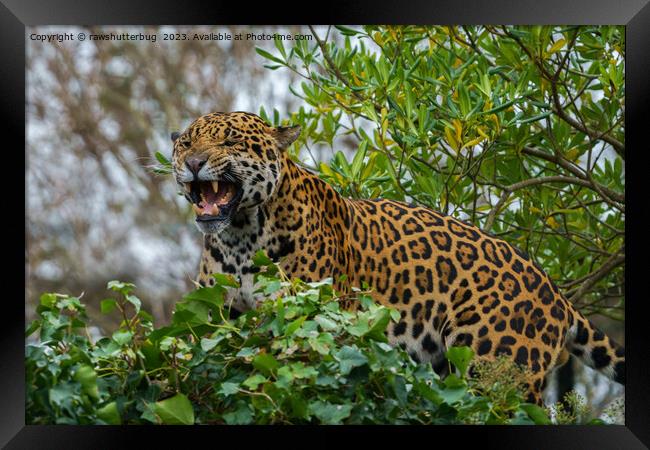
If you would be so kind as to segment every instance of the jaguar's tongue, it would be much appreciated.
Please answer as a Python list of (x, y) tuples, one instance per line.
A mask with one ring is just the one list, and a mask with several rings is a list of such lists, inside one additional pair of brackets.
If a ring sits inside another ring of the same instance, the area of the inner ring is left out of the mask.
[(193, 204), (193, 209), (197, 215), (210, 215), (215, 216), (219, 214), (220, 208), (227, 204), (233, 197), (235, 190), (234, 185), (227, 182), (208, 181), (199, 183), (200, 195), (200, 200), (198, 204)]
[(199, 205), (193, 204), (193, 208), (196, 214), (201, 216), (204, 215), (208, 215), (217, 216), (219, 213), (219, 207), (215, 204), (204, 204), (202, 201)]

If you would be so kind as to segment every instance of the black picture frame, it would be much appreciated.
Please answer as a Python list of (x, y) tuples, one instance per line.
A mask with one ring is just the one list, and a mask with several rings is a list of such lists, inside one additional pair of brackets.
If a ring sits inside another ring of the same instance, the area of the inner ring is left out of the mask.
[[(277, 441), (283, 445), (310, 446), (314, 443), (336, 444), (352, 434), (361, 439), (390, 444), (413, 445), (417, 439), (432, 445), (464, 446), (471, 441), (477, 448), (628, 449), (646, 448), (650, 443), (650, 396), (647, 319), (640, 311), (645, 300), (641, 270), (647, 269), (647, 260), (642, 253), (647, 247), (641, 239), (650, 219), (644, 196), (642, 155), (647, 144), (645, 119), (650, 103), (650, 0), (555, 0), (542, 2), (533, 0), (459, 0), (396, 2), (372, 0), (349, 2), (337, 0), (319, 4), (292, 2), (182, 2), (170, 0), (127, 1), (25, 0), (0, 0), (0, 109), (2, 117), (4, 177), (11, 177), (5, 183), (3, 203), (9, 202), (3, 222), (7, 244), (3, 253), (4, 267), (3, 320), (0, 326), (0, 409), (0, 444), (10, 449), (79, 448), (116, 448), (164, 443), (167, 447), (178, 441), (188, 445), (202, 445), (198, 439), (207, 438), (215, 445), (224, 445), (224, 438), (250, 443), (251, 437), (270, 444), (277, 433), (288, 434)], [(629, 209), (626, 221), (626, 279), (626, 356), (627, 360), (626, 421), (625, 426), (393, 427), (272, 427), (199, 427), (25, 426), (24, 356), (24, 309), (17, 283), (20, 277), (22, 255), (26, 256), (26, 240), (22, 246), (14, 235), (20, 226), (7, 221), (19, 222), (17, 211), (26, 199), (16, 190), (28, 162), (23, 152), (25, 141), (25, 27), (37, 25), (85, 25), (206, 24), (268, 24), (372, 24), (613, 24), (626, 25), (626, 140), (631, 151), (627, 155), (626, 196)]]

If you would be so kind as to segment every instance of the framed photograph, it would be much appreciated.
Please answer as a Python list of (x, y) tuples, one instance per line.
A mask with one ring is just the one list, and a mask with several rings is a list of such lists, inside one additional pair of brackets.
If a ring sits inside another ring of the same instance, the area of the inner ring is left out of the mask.
[(86, 3), (3, 0), (0, 10), (3, 57), (3, 115), (8, 137), (6, 173), (24, 182), (26, 196), (6, 195), (25, 207), (25, 240), (4, 253), (24, 257), (24, 304), (7, 297), (2, 392), (4, 408), (0, 442), (8, 448), (89, 448), (122, 445), (132, 439), (201, 433), (236, 439), (244, 433), (294, 433), (306, 440), (320, 433), (361, 433), (397, 443), (413, 434), (494, 448), (648, 448), (647, 328), (640, 303), (643, 249), (637, 242), (645, 220), (640, 151), (650, 93), (645, 72), (650, 16), (648, 2), (472, 2), (327, 4), (318, 16), (306, 12), (305, 5), (239, 5), (155, 2)]

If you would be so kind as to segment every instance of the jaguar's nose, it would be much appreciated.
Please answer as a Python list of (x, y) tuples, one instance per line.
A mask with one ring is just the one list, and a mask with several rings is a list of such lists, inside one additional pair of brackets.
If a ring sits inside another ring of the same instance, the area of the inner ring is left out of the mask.
[(208, 158), (207, 155), (202, 155), (198, 156), (192, 156), (187, 158), (185, 163), (189, 169), (194, 175), (196, 177), (198, 177), (198, 173), (207, 161)]

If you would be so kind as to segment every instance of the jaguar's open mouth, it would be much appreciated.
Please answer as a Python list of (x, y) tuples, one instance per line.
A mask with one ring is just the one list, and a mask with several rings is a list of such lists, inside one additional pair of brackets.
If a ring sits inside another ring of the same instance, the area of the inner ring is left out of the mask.
[(189, 195), (192, 201), (192, 206), (197, 216), (196, 220), (200, 222), (202, 221), (225, 220), (233, 215), (242, 196), (243, 191), (240, 186), (235, 183), (224, 180), (219, 181), (215, 180), (205, 181), (195, 180), (189, 183), (185, 183), (185, 188)]

